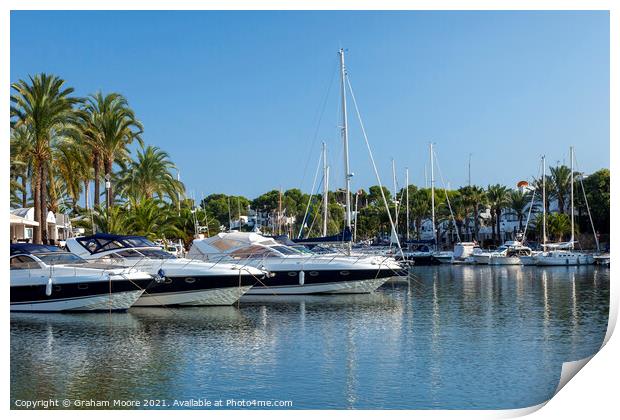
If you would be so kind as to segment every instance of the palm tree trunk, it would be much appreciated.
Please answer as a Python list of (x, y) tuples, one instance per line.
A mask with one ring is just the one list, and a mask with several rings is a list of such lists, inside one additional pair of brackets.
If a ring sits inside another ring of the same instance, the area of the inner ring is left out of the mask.
[[(112, 170), (113, 161), (111, 159), (107, 159), (105, 165), (106, 187), (106, 198), (107, 208), (111, 208), (113, 203), (112, 202), (113, 193), (111, 180)], [(108, 180), (107, 182), (108, 177), (110, 180), (109, 185), (110, 185), (109, 189), (107, 186)]]
[(89, 210), (89, 183), (90, 183), (88, 179), (86, 179), (82, 182), (84, 182), (84, 187), (85, 205), (85, 209), (88, 210)]
[(501, 209), (499, 208), (497, 208), (496, 213), (497, 232), (498, 240), (498, 244), (500, 243), (502, 239), (501, 236), (501, 221), (500, 223), (501, 215)]
[(492, 224), (491, 222), (492, 228), (492, 237), (493, 241), (496, 245), (497, 241), (496, 234), (496, 220), (495, 220), (497, 216), (495, 212), (495, 211), (493, 212), (494, 216), (492, 219)]
[(22, 197), (22, 208), (26, 208), (27, 204), (27, 181), (26, 176), (21, 176)]
[(98, 153), (94, 152), (93, 157), (94, 181), (94, 207), (96, 208), (100, 203), (100, 165)]
[(33, 243), (40, 244), (41, 242), (41, 232), (42, 224), (40, 211), (41, 203), (40, 189), (41, 185), (41, 166), (39, 162), (35, 162), (34, 175), (35, 176), (34, 183), (34, 217), (35, 221), (39, 223), (39, 226), (33, 226)]
[(40, 217), (41, 235), (41, 239), (42, 243), (46, 244), (48, 243), (47, 220), (47, 171), (43, 164), (41, 164), (40, 169), (40, 183), (41, 181), (40, 190)]

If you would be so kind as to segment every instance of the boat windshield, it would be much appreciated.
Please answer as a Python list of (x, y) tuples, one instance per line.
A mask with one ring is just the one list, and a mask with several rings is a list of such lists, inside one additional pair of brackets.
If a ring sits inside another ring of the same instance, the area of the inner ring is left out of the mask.
[(146, 257), (150, 259), (175, 259), (176, 257), (168, 252), (158, 249), (138, 249), (139, 253)]
[(299, 251), (290, 247), (281, 245), (277, 245), (269, 247), (283, 254), (284, 255), (299, 255), (303, 253)]
[(43, 261), (46, 265), (67, 264), (83, 264), (87, 262), (80, 257), (74, 254), (67, 252), (52, 252), (50, 253), (38, 253), (36, 256)]

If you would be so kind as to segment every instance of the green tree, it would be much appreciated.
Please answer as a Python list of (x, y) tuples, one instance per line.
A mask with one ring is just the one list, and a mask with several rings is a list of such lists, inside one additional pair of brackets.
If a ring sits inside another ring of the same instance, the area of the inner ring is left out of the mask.
[[(130, 153), (128, 147), (134, 140), (139, 142), (143, 146), (141, 135), (143, 128), (142, 124), (135, 116), (134, 111), (130, 108), (126, 99), (118, 93), (112, 93), (105, 96), (99, 92), (88, 97), (81, 113), (83, 123), (82, 128), (83, 135), (88, 145), (92, 150), (95, 181), (95, 206), (99, 201), (99, 177), (100, 165), (103, 164), (104, 174), (112, 178), (112, 167), (115, 161), (123, 161), (128, 159)], [(108, 206), (112, 206), (114, 193), (112, 184), (106, 191), (106, 201)]]
[(518, 220), (519, 224), (519, 231), (523, 233), (523, 220), (527, 213), (530, 205), (531, 199), (530, 195), (519, 190), (511, 190), (508, 194), (507, 204), (509, 209), (514, 213)]
[(51, 144), (54, 138), (75, 124), (74, 106), (80, 103), (80, 99), (72, 96), (74, 89), (65, 85), (65, 81), (53, 75), (42, 73), (30, 77), (27, 81), (22, 79), (11, 85), (13, 92), (11, 96), (11, 127), (16, 129), (22, 126), (27, 126), (32, 140), (32, 150), (31, 154), (34, 171), (31, 181), (34, 185), (34, 195), (35, 221), (39, 222), (39, 226), (34, 229), (34, 243), (47, 242), (46, 220), (48, 208), (47, 178), (52, 155)]
[(506, 187), (499, 184), (487, 186), (487, 194), (488, 202), (491, 208), (493, 226), (492, 233), (494, 242), (497, 244), (501, 238), (500, 234), (501, 218), (502, 211), (508, 204), (508, 197), (509, 191)]
[(162, 200), (167, 199), (176, 205), (178, 200), (185, 191), (183, 184), (175, 178), (171, 172), (176, 169), (176, 167), (166, 152), (157, 147), (150, 145), (138, 151), (136, 159), (129, 162), (124, 169), (117, 189), (120, 194), (134, 199), (140, 201), (146, 198), (152, 198), (156, 197)]

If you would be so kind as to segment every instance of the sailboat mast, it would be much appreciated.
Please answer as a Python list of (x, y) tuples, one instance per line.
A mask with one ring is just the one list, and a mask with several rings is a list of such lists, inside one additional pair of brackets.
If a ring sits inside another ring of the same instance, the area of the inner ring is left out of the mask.
[(430, 146), (430, 156), (431, 178), (431, 196), (432, 218), (432, 225), (433, 239), (435, 242), (435, 246), (437, 246), (437, 240), (435, 220), (435, 204), (434, 189), (435, 185), (434, 172), (434, 166), (433, 145), (431, 141)]
[(468, 165), (468, 186), (472, 187), (471, 186), (471, 159), (472, 155), (470, 152), (469, 156)]
[(328, 173), (329, 169), (327, 165), (327, 154), (326, 145), (323, 141), (323, 231), (322, 233), (323, 237), (327, 236), (327, 228), (328, 206)]
[(406, 181), (405, 185), (406, 191), (406, 240), (409, 241), (409, 215), (409, 184), (409, 172), (407, 167), (405, 171), (406, 175)]
[(281, 235), (282, 215), (282, 188), (279, 189), (278, 208), (278, 231), (277, 229), (278, 235)]
[(571, 185), (570, 189), (571, 199), (571, 233), (570, 248), (573, 249), (574, 247), (575, 234), (574, 223), (574, 160), (573, 145), (570, 148), (570, 168), (571, 174), (570, 179)]
[(395, 226), (396, 234), (398, 234), (398, 208), (397, 191), (396, 174), (395, 165), (395, 161), (393, 158), (392, 161), (393, 183), (393, 193), (394, 197), (393, 199), (395, 207)]
[(546, 162), (544, 154), (542, 157), (542, 195), (543, 217), (543, 252), (546, 248)]
[(351, 231), (351, 208), (350, 185), (351, 176), (350, 172), (349, 163), (348, 132), (347, 110), (346, 99), (346, 74), (344, 58), (344, 49), (339, 49), (340, 61), (341, 90), (342, 110), (342, 134), (344, 149), (345, 188), (346, 198), (346, 206), (345, 217), (346, 227)]

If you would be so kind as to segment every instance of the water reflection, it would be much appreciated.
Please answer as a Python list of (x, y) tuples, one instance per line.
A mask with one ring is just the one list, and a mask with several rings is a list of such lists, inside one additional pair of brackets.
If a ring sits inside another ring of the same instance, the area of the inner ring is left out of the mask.
[(372, 295), (253, 297), (234, 307), (166, 309), (162, 308), (141, 308), (118, 314), (51, 315), (11, 314), (11, 399), (61, 398), (134, 399), (149, 398), (244, 398), (293, 400), (295, 408), (512, 408), (535, 404), (548, 398), (556, 387), (562, 361), (584, 358), (598, 349), (606, 331), (609, 297), (609, 270), (596, 267), (500, 267), (442, 266), (413, 268), (406, 282), (388, 284)]

